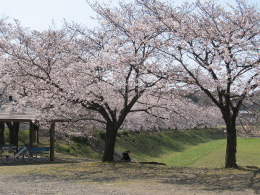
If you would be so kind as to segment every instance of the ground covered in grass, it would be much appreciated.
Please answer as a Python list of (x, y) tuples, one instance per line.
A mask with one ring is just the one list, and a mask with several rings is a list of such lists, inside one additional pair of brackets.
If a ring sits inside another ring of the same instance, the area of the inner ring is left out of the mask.
[(164, 163), (170, 166), (191, 166), (195, 164), (200, 159), (205, 157), (218, 148), (224, 144), (225, 134), (221, 131), (217, 129), (201, 129), (199, 130), (165, 131), (153, 133), (142, 133), (138, 134), (130, 133), (126, 136), (123, 136), (118, 139), (116, 149), (119, 148), (124, 147), (124, 149), (129, 148), (132, 152), (132, 157), (138, 161), (142, 160), (143, 161), (156, 161)]
[[(120, 162), (108, 163), (103, 163), (100, 161), (102, 154), (103, 133), (97, 133), (95, 142), (91, 145), (88, 140), (81, 138), (76, 138), (68, 143), (61, 140), (56, 140), (57, 158), (54, 163), (48, 162), (37, 162), (34, 164), (15, 163), (8, 165), (4, 165), (0, 163), (0, 194), (78, 194), (115, 194), (119, 195), (124, 194), (133, 194), (137, 195), (156, 194), (160, 195), (165, 194), (254, 194), (260, 194), (260, 158), (259, 151), (260, 145), (259, 138), (238, 138), (238, 146), (237, 161), (241, 169), (224, 169), (224, 159), (226, 142), (225, 134), (217, 129), (208, 129), (206, 130), (194, 130), (151, 132), (132, 132), (120, 131), (117, 138), (116, 151), (119, 154), (127, 149), (131, 150), (131, 155), (133, 159), (133, 163), (124, 163)], [(167, 165), (139, 163), (142, 162), (152, 162), (150, 161), (164, 163)], [(47, 144), (48, 140), (42, 140), (40, 144)]]
[[(130, 149), (133, 162), (154, 162), (163, 163), (169, 166), (189, 167), (206, 168), (223, 168), (225, 163), (226, 138), (226, 134), (222, 131), (218, 129), (196, 129), (194, 130), (172, 130), (157, 132), (143, 132), (119, 131), (118, 133), (115, 150), (115, 159), (116, 161), (120, 159), (122, 152)], [(88, 140), (84, 138), (75, 138), (68, 143), (60, 140), (56, 140), (56, 147), (57, 151), (66, 154), (94, 159), (101, 160), (103, 151), (105, 134), (101, 131), (95, 133), (95, 140)], [(260, 167), (260, 138), (253, 138), (239, 137), (237, 141), (237, 163), (241, 166), (255, 166)]]
[[(174, 130), (151, 133), (126, 133), (123, 135), (118, 137), (116, 145), (116, 150), (121, 151), (128, 149), (132, 150), (131, 155), (135, 161), (154, 161), (164, 163), (169, 166), (195, 167), (206, 168), (220, 168), (224, 167), (225, 161), (226, 139), (226, 134), (218, 129), (201, 129), (197, 130), (184, 130), (178, 131)], [(237, 141), (237, 164), (243, 166), (256, 166), (260, 167), (260, 138), (255, 138), (239, 137)]]
[(0, 166), (0, 194), (94, 194), (138, 194), (142, 195), (147, 194), (216, 194), (260, 194), (260, 169), (253, 167), (241, 167), (239, 170), (218, 168), (218, 169), (209, 168), (173, 167), (158, 165), (152, 165), (136, 163), (112, 163), (92, 162), (87, 159), (81, 159), (63, 155), (54, 163), (38, 163), (31, 165), (27, 165), (17, 164)]

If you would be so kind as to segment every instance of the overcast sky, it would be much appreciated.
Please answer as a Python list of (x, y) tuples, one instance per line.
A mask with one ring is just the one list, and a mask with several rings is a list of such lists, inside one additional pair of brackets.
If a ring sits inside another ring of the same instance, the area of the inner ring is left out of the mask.
[[(10, 19), (18, 19), (24, 27), (29, 27), (35, 30), (42, 30), (47, 29), (54, 22), (59, 28), (63, 23), (64, 19), (70, 22), (74, 22), (82, 24), (90, 27), (94, 27), (98, 23), (89, 16), (95, 16), (95, 13), (91, 9), (85, 0), (0, 0), (0, 17), (4, 17), (8, 16)], [(231, 3), (236, 1), (234, 0), (219, 0), (217, 1), (225, 5), (227, 2)], [(258, 0), (248, 0), (248, 2), (256, 4), (259, 6)], [(112, 3), (112, 5), (116, 5), (119, 0), (110, 0)], [(110, 2), (107, 0), (100, 0), (100, 2)], [(179, 2), (183, 2), (183, 0), (177, 0), (174, 2)]]

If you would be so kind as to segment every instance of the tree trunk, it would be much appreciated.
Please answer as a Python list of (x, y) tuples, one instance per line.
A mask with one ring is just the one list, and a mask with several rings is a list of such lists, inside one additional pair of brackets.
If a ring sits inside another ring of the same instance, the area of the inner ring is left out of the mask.
[(238, 165), (236, 163), (236, 155), (237, 149), (236, 151), (237, 144), (237, 140), (235, 119), (233, 119), (229, 122), (227, 123), (226, 121), (227, 133), (227, 145), (226, 150), (225, 167), (228, 168), (238, 168)]
[(10, 122), (6, 122), (7, 125), (10, 131), (10, 144), (12, 144), (18, 147), (18, 140), (19, 126), (19, 122), (14, 122), (13, 124)]
[(0, 122), (0, 145), (5, 145), (5, 138), (4, 134), (5, 130), (5, 126), (4, 122)]
[(9, 129), (10, 134), (9, 132), (9, 143), (12, 144), (14, 143), (14, 135), (13, 124), (10, 122), (6, 122), (7, 125)]
[(15, 122), (13, 123), (14, 129), (14, 145), (17, 146), (18, 149), (18, 140), (19, 142), (18, 138), (19, 130), (20, 123), (19, 122)]
[(116, 139), (116, 135), (117, 135), (118, 128), (117, 127), (116, 129), (114, 124), (107, 124), (106, 129), (106, 134), (105, 147), (103, 155), (103, 162), (107, 162), (115, 160), (114, 159), (114, 151)]

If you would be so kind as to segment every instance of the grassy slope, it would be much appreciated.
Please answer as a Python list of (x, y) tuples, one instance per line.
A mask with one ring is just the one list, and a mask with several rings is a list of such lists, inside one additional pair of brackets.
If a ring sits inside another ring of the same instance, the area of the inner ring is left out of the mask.
[[(126, 136), (121, 136), (117, 141), (116, 150), (123, 151), (127, 149), (131, 150), (131, 155), (135, 161), (151, 161), (162, 162), (170, 166), (206, 167), (224, 167), (226, 142), (225, 135), (217, 130), (212, 129), (210, 130), (197, 130), (175, 131), (167, 131), (159, 133), (154, 133), (146, 134), (142, 133), (136, 134), (130, 133)], [(259, 152), (260, 145), (259, 138), (238, 138), (238, 142), (237, 163), (242, 166), (260, 166), (260, 157)]]
[[(120, 131), (118, 134), (115, 151), (120, 154), (126, 150), (130, 150), (133, 161), (152, 161), (161, 162), (171, 166), (200, 167), (223, 167), (225, 158), (226, 138), (224, 133), (216, 129), (202, 129), (200, 130), (188, 130), (178, 131), (174, 130), (170, 131), (164, 131), (156, 133)], [(69, 144), (61, 141), (56, 141), (56, 148), (58, 152), (69, 154), (80, 157), (84, 157), (101, 160), (102, 156), (102, 151), (104, 139), (104, 132), (94, 134), (96, 135), (96, 139), (90, 147), (89, 142), (85, 139), (78, 138), (71, 142)], [(260, 167), (260, 157), (259, 153), (260, 143), (260, 138), (238, 138), (238, 142), (237, 163), (241, 166), (256, 166)]]
[(100, 159), (102, 158), (102, 154), (98, 152), (93, 150), (90, 146), (88, 142), (89, 141), (84, 138), (75, 138), (69, 142), (67, 142), (60, 140), (56, 140), (55, 148), (57, 152), (64, 153), (62, 154), (67, 154), (79, 157), (85, 157), (93, 159)]
[(131, 150), (132, 154), (133, 160), (138, 161), (151, 161), (162, 162), (168, 165), (173, 166), (198, 166), (194, 164), (201, 159), (208, 155), (214, 150), (225, 144), (224, 143), (225, 135), (218, 130), (213, 129), (209, 130), (203, 130), (196, 130), (174, 131), (165, 131), (158, 133), (140, 133), (138, 134), (130, 133), (126, 136), (122, 136), (118, 138), (116, 146), (116, 150), (122, 151), (126, 149)]
[(250, 165), (252, 166), (256, 166), (260, 167), (260, 138), (240, 138), (238, 139), (237, 158), (238, 164), (242, 166)]

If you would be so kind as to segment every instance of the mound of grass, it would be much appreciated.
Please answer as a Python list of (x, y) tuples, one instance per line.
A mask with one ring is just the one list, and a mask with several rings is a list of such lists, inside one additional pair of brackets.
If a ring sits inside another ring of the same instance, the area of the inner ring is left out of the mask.
[[(203, 143), (207, 143), (211, 141), (221, 139), (225, 139), (225, 134), (217, 129), (206, 129), (201, 130), (189, 130), (177, 131), (175, 130), (150, 133), (144, 132), (137, 133), (129, 132), (127, 136), (118, 136), (116, 144), (116, 150), (120, 151), (129, 150), (131, 151), (131, 154), (134, 160), (139, 161), (147, 161), (158, 160), (169, 165), (174, 165), (171, 159), (175, 158), (179, 155), (183, 153), (188, 149), (196, 146), (197, 147)], [(188, 164), (190, 163), (180, 163), (184, 165)]]
[(224, 165), (224, 161), (226, 140), (225, 139), (222, 139), (218, 140), (214, 140), (206, 143), (202, 143), (200, 144), (187, 147), (187, 149), (181, 152), (174, 152), (167, 154), (162, 158), (165, 164), (172, 166), (176, 166), (195, 167), (223, 167)]
[[(120, 151), (131, 150), (131, 155), (134, 161), (154, 161), (164, 163), (169, 166), (192, 167), (198, 167), (217, 168), (224, 167), (225, 161), (226, 139), (226, 135), (217, 129), (204, 129), (200, 130), (164, 131), (157, 133), (130, 133), (126, 136), (117, 137), (116, 150)], [(237, 143), (237, 163), (241, 166), (260, 166), (260, 158), (259, 151), (260, 145), (259, 138), (238, 138)]]
[(87, 139), (85, 138), (80, 137), (76, 137), (71, 140), (72, 141), (56, 140), (56, 144), (55, 147), (56, 151), (65, 154), (67, 154), (79, 157), (85, 157), (95, 159), (101, 159), (102, 155), (102, 154), (95, 151), (89, 146), (89, 143)]
[[(200, 129), (198, 130), (173, 130), (157, 132), (137, 132), (120, 130), (118, 133), (115, 150), (116, 160), (120, 158), (120, 154), (126, 150), (130, 150), (133, 161), (138, 162), (145, 162), (153, 161), (161, 163), (164, 163), (169, 166), (188, 167), (200, 167), (215, 168), (224, 167), (225, 161), (226, 139), (226, 134), (218, 129)], [(105, 141), (105, 131), (98, 131), (94, 133), (95, 139), (90, 141), (86, 138), (76, 137), (69, 141), (67, 141), (56, 139), (55, 146), (56, 151), (68, 155), (72, 155), (76, 157), (85, 157), (89, 159), (94, 159), (101, 160)], [(260, 138), (238, 138), (237, 142), (237, 163), (241, 166), (255, 166), (260, 167), (260, 157), (259, 153), (260, 143)], [(19, 140), (28, 140), (29, 134), (29, 130), (19, 132)], [(49, 146), (49, 138), (40, 138), (40, 146)]]

